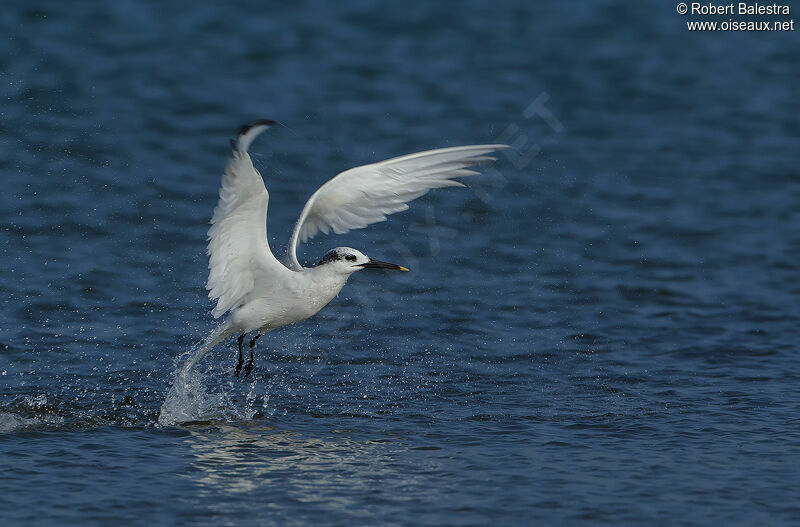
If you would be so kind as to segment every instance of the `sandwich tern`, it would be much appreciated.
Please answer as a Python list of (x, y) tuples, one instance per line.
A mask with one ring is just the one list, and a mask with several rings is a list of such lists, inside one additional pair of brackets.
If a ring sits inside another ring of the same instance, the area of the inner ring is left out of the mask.
[[(298, 262), (297, 246), (321, 232), (341, 234), (386, 220), (386, 216), (409, 209), (407, 203), (435, 188), (465, 186), (457, 179), (477, 174), (476, 164), (496, 160), (488, 154), (510, 147), (502, 144), (470, 145), (420, 152), (346, 170), (325, 183), (307, 201), (295, 226), (284, 258), (280, 262), (270, 250), (267, 239), (267, 212), (269, 196), (261, 175), (255, 168), (248, 153), (249, 146), (260, 133), (279, 123), (264, 119), (251, 122), (240, 128), (236, 139), (231, 140), (233, 154), (222, 177), (218, 203), (214, 211), (208, 235), (209, 274), (206, 286), (210, 298), (217, 301), (212, 313), (216, 319), (229, 312), (228, 317), (208, 338), (189, 366), (225, 338), (236, 334), (239, 354), (235, 372), (237, 377), (243, 369), (245, 379), (251, 373), (254, 363), (254, 348), (259, 337), (272, 330), (304, 320), (314, 315), (336, 297), (351, 274), (366, 269), (409, 271), (405, 267), (373, 259), (353, 248), (339, 247), (329, 250), (315, 266), (305, 267)], [(249, 344), (250, 360), (244, 365), (243, 344), (248, 333), (252, 335)]]

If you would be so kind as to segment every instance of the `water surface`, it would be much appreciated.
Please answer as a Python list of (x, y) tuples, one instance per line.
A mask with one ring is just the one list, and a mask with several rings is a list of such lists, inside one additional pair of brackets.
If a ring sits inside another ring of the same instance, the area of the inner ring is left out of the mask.
[[(797, 169), (800, 61), (797, 33), (688, 33), (673, 4), (600, 2), (586, 8), (557, 2), (463, 3), (453, 6), (310, 2), (291, 8), (241, 2), (223, 7), (114, 1), (103, 4), (38, 2), (7, 6), (0, 15), (0, 164), (5, 188), (0, 196), (0, 299), (0, 502), (7, 525), (396, 525), (661, 524), (792, 525), (800, 521), (798, 387), (800, 192)], [(156, 424), (180, 356), (214, 327), (205, 293), (205, 236), (230, 138), (239, 124), (255, 118), (278, 118), (292, 129), (271, 130), (251, 147), (270, 191), (269, 238), (280, 251), (305, 200), (324, 180), (349, 167), (423, 149), (507, 140), (518, 148), (467, 189), (442, 189), (386, 223), (308, 244), (303, 259), (313, 263), (330, 247), (348, 245), (413, 269), (407, 276), (360, 273), (318, 317), (260, 339), (255, 373), (246, 382), (234, 378), (235, 343), (218, 347), (197, 371), (208, 403), (200, 420), (174, 427)]]

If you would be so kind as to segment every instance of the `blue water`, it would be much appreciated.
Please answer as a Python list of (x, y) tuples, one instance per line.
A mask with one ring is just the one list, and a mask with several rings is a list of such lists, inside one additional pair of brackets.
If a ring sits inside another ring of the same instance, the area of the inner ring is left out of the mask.
[[(108, 2), (16, 2), (0, 10), (0, 251), (0, 522), (4, 525), (591, 525), (795, 525), (800, 523), (800, 326), (799, 33), (689, 33), (674, 4), (663, 2), (388, 4), (307, 2), (295, 7), (238, 1), (224, 6), (115, 0)], [(247, 381), (234, 378), (235, 342), (220, 346), (198, 367), (207, 405), (192, 423), (158, 425), (161, 409), (182, 355), (214, 327), (205, 293), (205, 237), (230, 139), (238, 125), (255, 118), (277, 118), (290, 127), (270, 130), (251, 147), (270, 192), (269, 237), (279, 252), (305, 200), (319, 185), (343, 169), (419, 150), (502, 140), (517, 146), (467, 188), (436, 190), (388, 222), (343, 236), (322, 237), (307, 246), (300, 258), (313, 263), (329, 248), (346, 244), (413, 269), (406, 276), (359, 273), (319, 316), (260, 339), (255, 372)]]

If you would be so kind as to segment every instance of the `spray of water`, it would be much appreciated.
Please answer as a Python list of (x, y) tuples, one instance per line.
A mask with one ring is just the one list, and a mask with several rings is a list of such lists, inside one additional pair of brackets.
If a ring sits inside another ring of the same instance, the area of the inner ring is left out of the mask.
[(205, 340), (179, 357), (176, 362), (176, 372), (175, 377), (161, 409), (158, 422), (163, 427), (193, 421), (216, 419), (246, 419), (252, 417), (241, 414), (225, 392), (219, 393), (209, 392), (206, 385), (207, 373), (198, 367), (199, 362), (221, 341), (233, 334), (233, 330), (224, 322), (211, 332)]

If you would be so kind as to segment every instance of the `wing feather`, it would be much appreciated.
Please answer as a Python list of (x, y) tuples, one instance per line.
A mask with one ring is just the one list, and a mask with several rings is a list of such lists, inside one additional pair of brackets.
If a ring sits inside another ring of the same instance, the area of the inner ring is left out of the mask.
[(296, 224), (288, 246), (285, 261), (290, 268), (297, 270), (303, 269), (296, 256), (297, 246), (321, 232), (327, 234), (331, 231), (340, 234), (386, 220), (386, 216), (409, 209), (408, 203), (435, 188), (464, 186), (457, 178), (466, 177), (478, 174), (473, 168), (478, 164), (495, 160), (488, 154), (510, 147), (500, 144), (463, 146), (420, 152), (350, 169), (339, 174), (320, 187), (307, 202)]
[(212, 313), (216, 319), (231, 309), (237, 307), (254, 288), (257, 276), (285, 268), (273, 255), (268, 245), (266, 219), (269, 197), (260, 174), (255, 168), (247, 151), (248, 146), (257, 135), (270, 126), (271, 121), (257, 121), (241, 128), (237, 139), (231, 143), (235, 149), (222, 177), (218, 203), (214, 211), (208, 235), (209, 274), (206, 286), (210, 297), (218, 302)]

